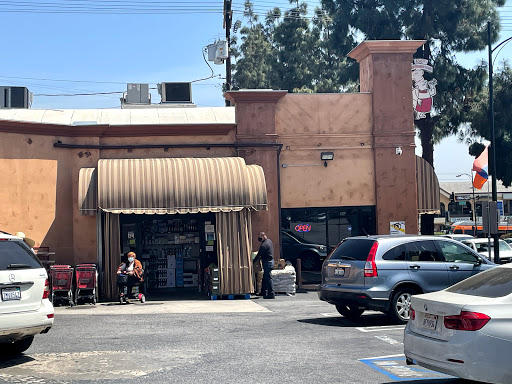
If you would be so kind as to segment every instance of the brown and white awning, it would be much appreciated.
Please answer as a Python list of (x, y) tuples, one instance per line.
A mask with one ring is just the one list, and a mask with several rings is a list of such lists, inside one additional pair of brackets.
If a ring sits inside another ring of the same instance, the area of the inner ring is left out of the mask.
[(224, 157), (222, 158), (168, 158), (146, 159), (99, 159), (97, 170), (93, 168), (85, 168), (80, 171), (79, 184), (79, 208), (84, 216), (99, 209), (110, 213), (163, 214), (176, 214), (237, 211), (244, 209), (267, 210), (267, 192), (263, 170), (259, 165), (246, 165), (244, 159), (237, 157)]

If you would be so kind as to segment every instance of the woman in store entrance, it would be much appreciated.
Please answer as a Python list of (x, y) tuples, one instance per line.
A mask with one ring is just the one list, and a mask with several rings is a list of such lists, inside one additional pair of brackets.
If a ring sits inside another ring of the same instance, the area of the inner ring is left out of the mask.
[[(119, 265), (117, 272), (117, 274), (124, 274), (128, 275), (128, 280), (126, 284), (128, 291), (128, 298), (131, 294), (132, 290), (134, 286), (139, 285), (143, 280), (143, 272), (142, 265), (140, 261), (136, 259), (136, 254), (133, 252), (129, 252), (127, 255), (127, 260)], [(119, 285), (120, 296), (123, 296), (123, 285)]]

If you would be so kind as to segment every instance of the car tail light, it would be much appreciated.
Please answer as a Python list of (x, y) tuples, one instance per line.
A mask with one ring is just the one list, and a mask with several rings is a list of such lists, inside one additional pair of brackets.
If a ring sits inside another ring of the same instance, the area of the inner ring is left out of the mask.
[(364, 269), (364, 277), (376, 277), (378, 276), (377, 271), (377, 267), (375, 262), (375, 258), (378, 246), (378, 242), (376, 241), (375, 241), (372, 246), (367, 257), (367, 261), (365, 262)]
[(49, 298), (50, 290), (50, 286), (49, 281), (47, 278), (45, 281), (45, 285), (43, 295), (43, 299), (47, 299)]
[(475, 331), (479, 330), (485, 326), (489, 322), (491, 318), (484, 314), (475, 312), (463, 311), (459, 315), (453, 316), (446, 316), (444, 319), (444, 325), (447, 329), (451, 329), (467, 331)]
[(410, 309), (410, 320), (415, 320), (415, 311), (411, 306)]

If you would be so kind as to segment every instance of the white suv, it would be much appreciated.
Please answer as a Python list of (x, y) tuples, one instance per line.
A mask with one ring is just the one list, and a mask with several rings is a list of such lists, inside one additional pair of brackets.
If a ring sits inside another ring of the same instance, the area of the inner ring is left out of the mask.
[(20, 354), (29, 348), (36, 334), (47, 333), (53, 325), (54, 319), (54, 308), (49, 299), (50, 288), (47, 274), (37, 257), (21, 238), (6, 234), (0, 232), (0, 354), (5, 356)]

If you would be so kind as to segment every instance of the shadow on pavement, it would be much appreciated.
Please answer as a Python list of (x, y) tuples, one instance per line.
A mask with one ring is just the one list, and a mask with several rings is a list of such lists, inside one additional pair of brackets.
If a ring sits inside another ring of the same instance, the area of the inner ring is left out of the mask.
[(307, 319), (299, 319), (298, 322), (318, 325), (325, 326), (348, 327), (357, 327), (380, 326), (401, 326), (393, 322), (389, 317), (384, 314), (371, 314), (369, 315), (362, 315), (359, 319), (355, 320), (350, 320), (346, 318), (341, 315), (337, 316), (336, 315), (324, 317)]
[[(477, 384), (481, 382), (477, 382), (463, 379), (453, 378), (451, 379), (432, 379), (432, 381), (428, 381), (428, 382), (432, 382), (436, 384)], [(424, 384), (427, 382), (426, 379), (420, 379), (416, 380), (410, 380), (404, 381), (400, 380), (400, 384)], [(397, 382), (395, 381), (391, 381), (382, 384), (394, 384)]]
[(20, 355), (16, 357), (6, 358), (5, 358), (0, 355), (0, 369), (8, 368), (17, 366), (25, 363), (30, 362), (36, 360), (31, 357), (26, 355)]

